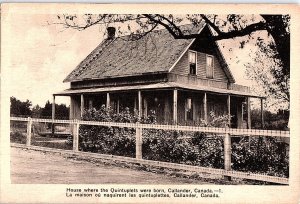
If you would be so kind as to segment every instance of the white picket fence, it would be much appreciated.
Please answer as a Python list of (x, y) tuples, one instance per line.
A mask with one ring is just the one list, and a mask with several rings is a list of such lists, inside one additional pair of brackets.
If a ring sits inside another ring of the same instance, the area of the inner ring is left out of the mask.
[[(29, 118), (11, 117), (10, 121), (20, 121), (27, 122), (27, 133), (26, 146), (31, 148), (32, 123), (34, 122), (60, 124), (72, 124), (73, 131), (73, 153), (79, 153), (79, 125), (105, 126), (110, 127), (132, 128), (136, 129), (136, 158), (98, 154), (96, 156), (104, 159), (111, 158), (116, 159), (121, 161), (137, 163), (162, 167), (206, 173), (221, 175), (231, 177), (263, 181), (275, 183), (288, 184), (290, 180), (287, 178), (279, 177), (262, 174), (258, 174), (235, 171), (231, 170), (231, 137), (238, 136), (252, 136), (250, 137), (265, 136), (285, 138), (290, 138), (290, 132), (288, 131), (267, 130), (249, 129), (220, 128), (208, 127), (185, 126), (173, 125), (142, 124), (140, 123), (127, 123), (105, 122), (92, 121), (72, 120), (59, 120), (45, 119)], [(166, 162), (155, 161), (142, 159), (142, 135), (143, 129), (158, 129), (165, 130), (188, 131), (194, 132), (215, 133), (216, 136), (224, 137), (224, 169), (218, 169), (188, 165)], [(80, 154), (83, 154), (91, 156), (95, 155), (95, 153), (80, 152)]]

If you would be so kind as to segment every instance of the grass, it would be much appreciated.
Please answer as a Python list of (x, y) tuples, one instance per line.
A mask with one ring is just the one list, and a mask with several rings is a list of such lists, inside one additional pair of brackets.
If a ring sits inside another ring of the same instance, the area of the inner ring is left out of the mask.
[(32, 139), (31, 144), (34, 146), (38, 146), (51, 148), (62, 149), (71, 150), (72, 148), (72, 144), (67, 141), (69, 140), (65, 139), (52, 137), (48, 137), (34, 136)]

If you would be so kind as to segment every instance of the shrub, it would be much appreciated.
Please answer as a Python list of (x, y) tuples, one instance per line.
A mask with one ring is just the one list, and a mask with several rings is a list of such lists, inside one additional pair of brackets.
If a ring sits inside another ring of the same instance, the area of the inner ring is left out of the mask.
[(163, 161), (193, 165), (218, 168), (223, 168), (223, 145), (222, 138), (217, 136), (209, 135), (197, 132), (194, 133), (190, 132), (175, 131), (153, 130), (147, 130), (143, 135), (143, 156), (145, 159)]
[(10, 142), (24, 144), (26, 144), (26, 135), (25, 135), (22, 133), (18, 131), (14, 132), (11, 132), (10, 135)]
[[(131, 128), (107, 127), (101, 126), (81, 125), (79, 131), (79, 149), (85, 151), (96, 152), (106, 154), (114, 154), (118, 155), (134, 157), (135, 153), (135, 129)], [(131, 114), (128, 108), (118, 114), (113, 113), (110, 108), (107, 110), (104, 105), (98, 110), (94, 109), (85, 110), (83, 116), (83, 120), (95, 121), (110, 122), (123, 122), (121, 123), (137, 122), (139, 118), (135, 115)]]
[(249, 142), (249, 137), (244, 137), (237, 143), (232, 143), (232, 160), (233, 164), (232, 168), (236, 170), (243, 171), (249, 171), (259, 173), (266, 173), (269, 175), (285, 177), (289, 177), (289, 157), (286, 151), (288, 147), (286, 143), (277, 141), (275, 138), (269, 137), (265, 137), (251, 138)]
[[(224, 144), (223, 137), (212, 133), (196, 132), (188, 132), (168, 130), (147, 129), (143, 129), (143, 138), (142, 150), (144, 159), (177, 163), (216, 168), (224, 168)], [(251, 139), (251, 148), (248, 148), (249, 144), (243, 136), (242, 139), (235, 140), (232, 144), (232, 155), (233, 169), (237, 170), (264, 173), (271, 175), (284, 176), (288, 177), (288, 157), (285, 153), (286, 146), (282, 143), (278, 143), (274, 138), (264, 137), (266, 138), (255, 138)], [(79, 150), (133, 157), (135, 156), (135, 129), (131, 128), (109, 127), (103, 126), (81, 125), (79, 131)], [(86, 110), (83, 115), (83, 120), (95, 121), (133, 123), (138, 122), (152, 124), (156, 123), (155, 112), (151, 111), (147, 118), (138, 118), (137, 113), (131, 114), (128, 108), (118, 114), (112, 112), (109, 108), (107, 111), (104, 105), (99, 110), (93, 109)], [(210, 112), (211, 120), (207, 123), (202, 120), (200, 126), (215, 127), (225, 127), (228, 125), (229, 115), (217, 116), (212, 112)]]
[[(143, 129), (143, 158), (154, 160), (188, 164), (219, 168), (223, 168), (223, 142), (222, 137), (216, 136), (212, 134), (199, 133), (176, 131), (149, 129)], [(134, 157), (135, 155), (135, 129), (131, 128), (108, 127), (100, 126), (82, 125), (79, 130), (80, 140), (80, 150), (100, 153)], [(99, 110), (93, 109), (85, 110), (82, 120), (110, 122), (140, 122), (150, 124), (155, 124), (156, 122), (155, 111), (150, 111), (149, 117), (143, 118), (138, 118), (136, 114), (131, 114), (128, 108), (118, 114), (113, 113), (110, 109), (107, 110), (103, 105)], [(225, 126), (228, 120), (227, 116), (216, 117), (212, 112), (211, 115), (211, 122), (204, 125), (213, 127), (214, 123), (220, 126)]]

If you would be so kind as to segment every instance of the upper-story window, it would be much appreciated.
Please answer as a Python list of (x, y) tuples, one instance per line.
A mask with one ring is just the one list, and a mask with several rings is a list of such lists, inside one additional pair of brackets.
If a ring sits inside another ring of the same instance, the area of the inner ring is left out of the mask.
[(209, 78), (214, 78), (214, 57), (211, 55), (206, 55), (206, 77)]
[(197, 74), (196, 71), (197, 53), (194, 51), (189, 51), (189, 74), (191, 75), (195, 75)]

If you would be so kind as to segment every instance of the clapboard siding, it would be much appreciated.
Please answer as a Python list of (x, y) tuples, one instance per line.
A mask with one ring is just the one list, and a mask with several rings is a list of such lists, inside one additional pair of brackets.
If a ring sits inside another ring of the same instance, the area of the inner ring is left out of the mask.
[(226, 81), (227, 83), (228, 79), (223, 69), (222, 68), (218, 59), (215, 54), (214, 57), (214, 79), (224, 81)]
[(199, 52), (197, 52), (197, 76), (201, 78), (206, 78), (206, 54)]
[(172, 73), (174, 73), (184, 75), (188, 75), (189, 73), (189, 65), (188, 56), (188, 52), (189, 51), (185, 52), (183, 56), (181, 58), (177, 63), (171, 72)]
[[(183, 75), (189, 75), (189, 66), (188, 55), (188, 51), (187, 51), (178, 62), (174, 67), (174, 69), (170, 72), (173, 73)], [(201, 52), (197, 52), (197, 76), (200, 78), (206, 79), (206, 54)], [(211, 80), (217, 80), (221, 81), (228, 82), (228, 80), (225, 73), (222, 68), (219, 62), (217, 57), (214, 54), (214, 78)]]

